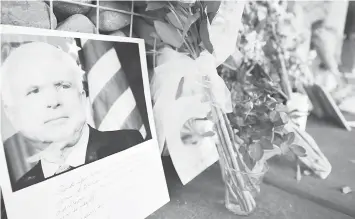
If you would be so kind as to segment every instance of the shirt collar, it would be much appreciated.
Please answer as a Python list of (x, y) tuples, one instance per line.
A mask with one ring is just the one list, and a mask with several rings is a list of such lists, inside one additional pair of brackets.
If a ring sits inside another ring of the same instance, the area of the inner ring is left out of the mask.
[[(78, 142), (74, 147), (72, 151), (67, 158), (65, 162), (65, 164), (66, 164), (73, 167), (77, 167), (84, 164), (85, 163), (87, 147), (89, 139), (89, 129), (88, 125), (84, 125), (83, 132)], [(47, 178), (54, 175), (59, 168), (60, 166), (59, 164), (51, 163), (43, 159), (41, 159), (41, 163), (44, 176)]]

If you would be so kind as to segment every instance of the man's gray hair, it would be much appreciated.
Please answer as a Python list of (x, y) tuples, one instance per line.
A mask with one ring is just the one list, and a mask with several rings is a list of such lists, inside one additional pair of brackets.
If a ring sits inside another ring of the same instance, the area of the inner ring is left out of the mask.
[(24, 60), (27, 60), (28, 65), (28, 59), (33, 62), (41, 65), (41, 62), (44, 62), (43, 57), (47, 58), (53, 56), (53, 58), (59, 59), (61, 61), (71, 69), (72, 69), (75, 74), (75, 78), (79, 91), (83, 91), (83, 72), (74, 59), (69, 54), (58, 48), (50, 44), (42, 42), (33, 42), (24, 44), (13, 50), (11, 52), (4, 62), (1, 67), (1, 94), (3, 103), (8, 106), (12, 104), (11, 89), (10, 85), (9, 80), (13, 73), (20, 70), (24, 71), (24, 66), (22, 66)]

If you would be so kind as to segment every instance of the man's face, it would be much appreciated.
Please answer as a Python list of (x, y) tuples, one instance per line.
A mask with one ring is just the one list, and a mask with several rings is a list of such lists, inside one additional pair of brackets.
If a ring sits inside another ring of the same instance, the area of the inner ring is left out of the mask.
[(26, 63), (22, 64), (27, 68), (22, 67), (16, 70), (10, 78), (9, 82), (11, 87), (12, 103), (8, 108), (10, 118), (16, 127), (25, 136), (33, 140), (43, 142), (50, 142), (65, 141), (73, 137), (73, 134), (80, 131), (85, 121), (85, 93), (79, 89), (78, 82), (75, 77), (76, 72), (59, 59), (52, 58), (48, 57), (40, 63)]

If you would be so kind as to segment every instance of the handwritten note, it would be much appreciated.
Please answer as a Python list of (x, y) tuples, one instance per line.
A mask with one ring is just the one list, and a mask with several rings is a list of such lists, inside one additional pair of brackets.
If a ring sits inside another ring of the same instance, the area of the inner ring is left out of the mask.
[[(141, 168), (142, 162), (135, 160), (133, 162), (125, 163), (125, 165), (114, 165), (109, 167), (103, 171), (100, 169), (95, 169), (84, 175), (85, 174), (76, 175), (75, 170), (68, 173), (73, 175), (72, 180), (65, 182), (60, 181), (58, 188), (54, 192), (55, 202), (54, 206), (55, 212), (55, 219), (83, 219), (110, 218), (110, 207), (114, 199), (113, 195), (119, 194), (123, 191), (134, 185), (134, 183), (130, 183), (127, 179), (131, 179), (130, 174), (135, 170)], [(141, 177), (149, 177), (144, 175)]]
[(145, 218), (160, 207), (168, 202), (169, 198), (163, 170), (160, 159), (158, 159), (160, 152), (156, 142), (146, 142), (146, 143), (135, 147), (121, 153), (113, 155), (70, 171), (23, 190), (14, 194), (9, 193), (5, 196), (7, 203), (7, 209), (9, 209), (9, 218), (18, 219), (22, 219), (25, 214), (27, 218), (48, 219), (110, 219), (123, 218), (138, 219)]
[(97, 211), (103, 207), (100, 203), (95, 203), (95, 199), (96, 195), (95, 191), (92, 191), (93, 188), (100, 188), (100, 180), (96, 177), (99, 172), (95, 171), (88, 175), (81, 177), (74, 181), (60, 185), (56, 195), (58, 198), (56, 205), (58, 209), (56, 212), (56, 219), (63, 219), (70, 218), (76, 215), (76, 218), (88, 219), (94, 216)]

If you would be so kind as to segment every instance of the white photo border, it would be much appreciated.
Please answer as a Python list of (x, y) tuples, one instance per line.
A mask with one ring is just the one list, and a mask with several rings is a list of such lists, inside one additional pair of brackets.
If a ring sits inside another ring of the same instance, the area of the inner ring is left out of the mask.
[[(123, 42), (132, 43), (136, 43), (138, 44), (141, 68), (141, 73), (144, 89), (144, 95), (147, 113), (151, 134), (151, 138), (136, 146), (110, 157), (99, 160), (79, 168), (76, 173), (79, 173), (81, 168), (86, 169), (90, 168), (107, 159), (111, 159), (122, 153), (122, 156), (131, 156), (128, 154), (136, 154), (144, 147), (149, 144), (155, 150), (151, 152), (155, 158), (154, 162), (156, 166), (160, 165), (159, 185), (166, 187), (161, 189), (167, 194), (162, 194), (158, 205), (162, 206), (169, 201), (169, 196), (166, 183), (165, 176), (160, 155), (161, 155), (160, 150), (158, 145), (151, 100), (151, 94), (149, 86), (149, 80), (146, 56), (145, 44), (143, 39), (127, 37), (102, 35), (98, 34), (92, 34), (44, 29), (28, 27), (7, 25), (0, 24), (0, 37), (4, 34), (15, 34), (28, 35), (41, 36), (60, 37), (81, 38), (89, 39), (99, 41)], [(26, 192), (22, 191), (13, 192), (6, 162), (2, 139), (0, 134), (1, 149), (0, 150), (0, 183), (6, 207), (7, 200), (12, 196), (16, 196), (16, 200), (22, 195), (29, 194), (25, 190), (29, 190), (32, 186), (24, 189)], [(47, 185), (47, 184), (43, 182), (33, 186), (33, 187), (39, 187)], [(7, 209), (7, 213), (11, 219), (12, 209)], [(35, 202), (29, 197), (25, 198), (30, 202)], [(44, 211), (43, 216), (47, 215), (49, 210)], [(57, 176), (62, 177), (71, 172)], [(47, 180), (50, 181), (55, 181), (54, 178)], [(165, 183), (161, 183), (163, 179)], [(42, 219), (41, 215), (39, 218)], [(1, 81), (1, 74), (0, 79)]]

